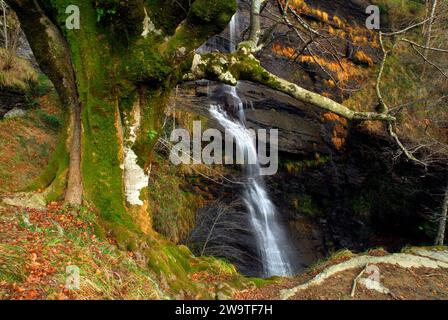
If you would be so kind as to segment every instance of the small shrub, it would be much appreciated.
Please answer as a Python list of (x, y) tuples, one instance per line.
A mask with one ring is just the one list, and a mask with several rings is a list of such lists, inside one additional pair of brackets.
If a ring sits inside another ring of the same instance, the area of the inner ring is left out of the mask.
[(39, 109), (34, 112), (36, 112), (36, 116), (35, 121), (36, 125), (40, 127), (45, 126), (46, 128), (50, 128), (52, 130), (57, 131), (61, 128), (62, 124), (62, 123), (59, 117), (55, 116), (56, 115), (49, 114), (40, 109)]
[(43, 114), (42, 119), (52, 130), (59, 130), (62, 124), (59, 118), (53, 115), (47, 114)]

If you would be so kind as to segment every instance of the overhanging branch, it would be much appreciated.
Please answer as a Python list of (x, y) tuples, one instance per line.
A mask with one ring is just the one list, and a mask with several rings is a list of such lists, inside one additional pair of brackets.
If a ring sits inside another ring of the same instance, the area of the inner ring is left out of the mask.
[(332, 112), (350, 120), (367, 121), (365, 120), (395, 121), (394, 117), (386, 113), (368, 112), (359, 112), (352, 110), (341, 104), (331, 99), (310, 91), (277, 76), (271, 73), (261, 66), (260, 62), (256, 59), (248, 49), (240, 46), (240, 50), (232, 54), (212, 53), (201, 55), (196, 54), (194, 58), (189, 79), (207, 79), (220, 81), (235, 86), (238, 80), (246, 80), (262, 84), (281, 92), (285, 93), (298, 100)]

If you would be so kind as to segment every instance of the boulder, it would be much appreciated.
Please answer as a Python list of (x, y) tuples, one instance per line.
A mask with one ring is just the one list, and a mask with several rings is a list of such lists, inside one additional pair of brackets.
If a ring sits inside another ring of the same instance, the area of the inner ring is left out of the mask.
[(4, 119), (12, 118), (16, 118), (25, 116), (26, 115), (26, 111), (23, 109), (16, 107), (15, 107), (9, 111), (4, 115)]

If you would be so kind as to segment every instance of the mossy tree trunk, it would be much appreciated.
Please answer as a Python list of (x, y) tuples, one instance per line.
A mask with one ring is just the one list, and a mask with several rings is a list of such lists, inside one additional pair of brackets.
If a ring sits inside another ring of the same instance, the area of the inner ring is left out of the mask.
[[(33, 186), (37, 188), (47, 188), (49, 198), (64, 198), (67, 203), (78, 205), (83, 201), (95, 205), (106, 223), (121, 227), (134, 228), (132, 220), (129, 216), (124, 192), (123, 171), (120, 167), (123, 159), (123, 148), (121, 120), (138, 100), (141, 110), (141, 123), (134, 149), (141, 165), (145, 165), (152, 146), (150, 132), (158, 129), (170, 91), (189, 70), (196, 49), (211, 36), (220, 32), (225, 28), (236, 10), (236, 0), (198, 0), (156, 1), (134, 0), (125, 1), (87, 0), (7, 0), (8, 4), (16, 11), (41, 69), (52, 81), (67, 112), (66, 129), (49, 167)], [(80, 29), (70, 30), (66, 28), (67, 8), (71, 4), (80, 8)]]
[[(35, 1), (10, 1), (11, 5), (21, 19), (23, 29), (32, 32), (28, 37), (33, 50), (41, 68), (49, 77), (58, 91), (61, 102), (65, 106), (68, 113), (66, 133), (64, 136), (68, 140), (60, 147), (65, 148), (69, 161), (67, 162), (61, 159), (61, 163), (54, 167), (54, 172), (53, 177), (48, 177), (45, 179), (57, 180), (62, 177), (56, 177), (57, 172), (62, 172), (66, 175), (68, 171), (68, 176), (62, 178), (67, 180), (66, 185), (65, 199), (69, 204), (80, 205), (82, 198), (82, 187), (80, 167), (81, 167), (81, 127), (80, 123), (81, 111), (81, 106), (78, 98), (74, 71), (69, 48), (63, 36), (57, 27), (45, 14), (40, 6)], [(68, 166), (68, 168), (61, 168)]]

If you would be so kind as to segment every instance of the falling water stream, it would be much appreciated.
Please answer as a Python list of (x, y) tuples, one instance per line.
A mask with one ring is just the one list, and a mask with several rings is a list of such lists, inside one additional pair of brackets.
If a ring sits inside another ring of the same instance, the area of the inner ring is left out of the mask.
[[(220, 105), (211, 105), (209, 110), (212, 117), (217, 120), (220, 124), (232, 134), (237, 147), (242, 154), (246, 155), (246, 161), (253, 158), (257, 161), (248, 161), (244, 167), (244, 173), (247, 181), (244, 185), (243, 201), (250, 215), (250, 221), (254, 229), (258, 247), (263, 265), (263, 275), (267, 277), (275, 275), (291, 275), (295, 272), (291, 257), (291, 247), (286, 236), (287, 232), (279, 219), (276, 207), (270, 199), (265, 187), (260, 165), (258, 159), (255, 139), (245, 125), (245, 116), (244, 105), (237, 93), (237, 87), (223, 85), (222, 90), (233, 97), (235, 112), (238, 116), (238, 119), (231, 117)], [(238, 12), (232, 19), (230, 23), (230, 43), (229, 47), (230, 51), (235, 51), (235, 42), (238, 30)]]

